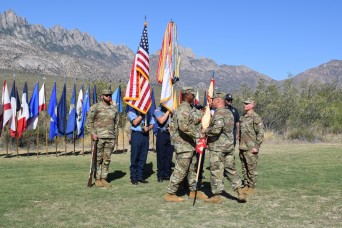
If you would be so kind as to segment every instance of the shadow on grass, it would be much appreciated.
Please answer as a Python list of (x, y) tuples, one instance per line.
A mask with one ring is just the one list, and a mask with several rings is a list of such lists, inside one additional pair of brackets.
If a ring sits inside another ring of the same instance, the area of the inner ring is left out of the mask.
[(112, 173), (108, 173), (108, 178), (107, 176), (108, 182), (111, 182), (118, 179), (123, 178), (126, 174), (127, 173), (120, 170), (116, 170)]
[(145, 164), (144, 171), (144, 179), (147, 179), (152, 176), (155, 172), (153, 170), (153, 163), (151, 162), (147, 164)]

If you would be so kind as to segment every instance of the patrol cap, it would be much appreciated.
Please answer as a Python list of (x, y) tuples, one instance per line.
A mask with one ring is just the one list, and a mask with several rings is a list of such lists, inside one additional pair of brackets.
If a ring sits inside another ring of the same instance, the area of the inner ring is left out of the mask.
[(103, 95), (111, 95), (112, 93), (110, 89), (103, 89), (101, 93)]
[(181, 89), (181, 93), (183, 94), (190, 93), (194, 95), (195, 95), (193, 88), (194, 87), (184, 87)]
[(226, 98), (226, 94), (222, 92), (216, 92), (212, 98), (212, 99), (216, 98), (220, 98), (224, 100)]
[(231, 94), (227, 94), (225, 98), (227, 101), (233, 101), (233, 96)]
[(247, 98), (242, 102), (245, 104), (249, 104), (253, 102), (255, 100), (252, 98)]

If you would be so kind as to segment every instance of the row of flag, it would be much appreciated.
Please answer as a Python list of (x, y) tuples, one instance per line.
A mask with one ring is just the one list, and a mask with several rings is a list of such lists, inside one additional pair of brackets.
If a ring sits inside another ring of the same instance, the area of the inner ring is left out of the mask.
[[(70, 101), (69, 111), (67, 111), (66, 103), (66, 82), (64, 84), (61, 96), (59, 102), (57, 102), (57, 90), (56, 81), (54, 84), (48, 106), (46, 105), (45, 90), (45, 84), (44, 82), (39, 91), (39, 82), (37, 81), (33, 90), (30, 101), (28, 101), (28, 95), (27, 82), (24, 83), (23, 92), (20, 100), (15, 81), (14, 79), (10, 95), (8, 90), (7, 81), (4, 80), (2, 92), (2, 97), (0, 107), (0, 137), (6, 123), (9, 127), (11, 137), (19, 139), (26, 130), (33, 130), (37, 128), (39, 115), (41, 112), (46, 110), (50, 117), (50, 126), (49, 139), (51, 140), (56, 136), (62, 136), (66, 135), (70, 138), (77, 138), (84, 137), (84, 129), (86, 121), (87, 112), (89, 111), (91, 103), (90, 86), (88, 86), (84, 94), (83, 84), (80, 89), (76, 101), (76, 85), (74, 84)], [(121, 90), (120, 85), (112, 95), (112, 101), (118, 108), (119, 112), (122, 112)], [(93, 88), (92, 101), (93, 104), (97, 103), (96, 84)]]

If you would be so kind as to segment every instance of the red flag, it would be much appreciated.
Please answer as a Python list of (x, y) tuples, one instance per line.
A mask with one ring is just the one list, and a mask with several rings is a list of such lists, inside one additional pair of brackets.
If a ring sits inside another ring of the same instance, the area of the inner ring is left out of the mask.
[(29, 113), (28, 98), (27, 83), (25, 82), (23, 90), (22, 98), (21, 111), (19, 115), (18, 120), (17, 133), (19, 139), (27, 128), (27, 120), (29, 117)]
[(7, 83), (5, 79), (2, 92), (2, 96), (3, 114), (3, 126), (5, 126), (8, 121), (9, 121), (12, 116), (11, 104), (9, 95), (7, 85)]
[(46, 108), (45, 92), (45, 84), (44, 82), (39, 92), (39, 109), (38, 107), (39, 112), (46, 110), (47, 106)]
[(207, 148), (206, 143), (206, 138), (201, 138), (197, 144), (195, 148), (196, 152), (200, 154), (202, 154), (204, 149)]
[(147, 23), (145, 23), (141, 38), (140, 44), (134, 60), (130, 76), (130, 80), (128, 82), (125, 94), (124, 100), (126, 104), (141, 112), (141, 113), (146, 114), (150, 107), (152, 103), (150, 86), (149, 77), (149, 51), (148, 40), (147, 27)]

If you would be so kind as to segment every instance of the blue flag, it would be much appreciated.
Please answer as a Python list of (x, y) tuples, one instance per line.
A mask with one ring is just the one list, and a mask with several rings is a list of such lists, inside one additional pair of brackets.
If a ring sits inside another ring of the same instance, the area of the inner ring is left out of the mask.
[(27, 125), (29, 129), (36, 129), (38, 121), (39, 109), (39, 93), (38, 89), (39, 85), (38, 81), (37, 81), (32, 94), (29, 104), (29, 117), (27, 121)]
[(207, 92), (205, 89), (204, 93), (204, 97), (203, 106), (205, 108), (207, 105)]
[(86, 123), (87, 113), (89, 111), (90, 107), (90, 99), (89, 94), (90, 88), (88, 85), (88, 87), (85, 94), (83, 99), (82, 110), (82, 117), (80, 129), (80, 135), (79, 133), (78, 137), (84, 137), (84, 128)]
[(57, 134), (56, 135), (57, 129), (57, 100), (56, 87), (56, 83), (55, 81), (54, 85), (50, 98), (49, 102), (48, 109), (47, 111), (51, 118), (50, 121), (50, 128), (49, 139), (52, 140)]
[(97, 97), (96, 84), (94, 84), (93, 89), (93, 104), (96, 104), (97, 102)]
[(56, 132), (58, 136), (62, 136), (66, 134), (66, 83), (64, 83), (64, 85), (61, 97), (59, 102), (57, 106), (57, 132)]
[(76, 111), (75, 107), (76, 101), (76, 86), (74, 83), (74, 87), (72, 92), (72, 96), (70, 101), (70, 105), (68, 118), (66, 132), (67, 137), (72, 138), (73, 138), (73, 134), (76, 129)]
[(119, 113), (121, 113), (123, 111), (122, 104), (121, 95), (121, 91), (120, 84), (116, 90), (112, 95), (112, 100), (114, 104), (115, 104), (117, 108)]

